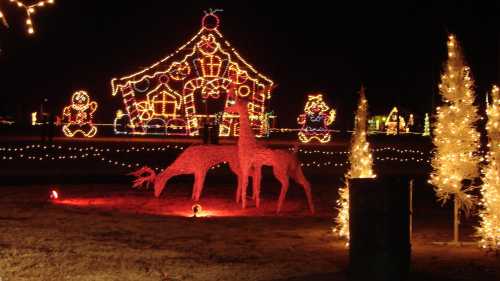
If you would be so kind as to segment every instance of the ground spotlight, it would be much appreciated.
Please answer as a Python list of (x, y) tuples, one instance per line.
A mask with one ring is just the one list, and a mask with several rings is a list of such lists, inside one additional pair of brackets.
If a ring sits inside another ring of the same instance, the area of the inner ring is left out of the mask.
[(202, 208), (200, 204), (196, 204), (192, 206), (193, 216), (193, 217), (197, 217), (201, 214), (202, 210)]
[(50, 192), (49, 196), (51, 200), (55, 200), (59, 199), (59, 195), (58, 191), (57, 191), (54, 189), (53, 188)]

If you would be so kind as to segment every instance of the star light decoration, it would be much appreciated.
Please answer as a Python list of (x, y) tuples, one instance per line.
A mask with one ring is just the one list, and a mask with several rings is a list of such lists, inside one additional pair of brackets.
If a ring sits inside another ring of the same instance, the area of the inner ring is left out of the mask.
[(480, 202), (482, 209), (480, 213), (481, 223), (477, 229), (477, 233), (480, 238), (480, 243), (481, 247), (494, 250), (500, 250), (500, 109), (499, 88), (494, 85), (491, 94), (492, 99), (491, 104), (488, 105), (486, 110), (488, 118), (486, 128), (488, 135), (488, 144), (489, 152), (487, 155), (487, 164), (483, 172), (483, 184), (481, 188), (482, 198)]
[[(50, 5), (54, 4), (54, 0), (44, 0), (36, 2), (32, 4), (27, 4), (23, 1), (15, 0), (8, 0), (8, 2), (12, 4), (17, 6), (18, 8), (23, 9), (26, 15), (25, 26), (26, 24), (26, 29), (28, 34), (33, 35), (35, 32), (32, 17), (36, 12), (38, 8), (39, 9), (46, 6), (46, 5)], [(0, 11), (0, 20), (5, 27), (9, 27), (7, 20), (5, 16), (1, 10)]]
[[(360, 97), (355, 118), (355, 128), (351, 143), (351, 151), (349, 157), (350, 166), (348, 172), (345, 177), (346, 179), (353, 178), (375, 178), (376, 176), (373, 171), (373, 160), (369, 144), (366, 137), (367, 127), (368, 104), (363, 86), (360, 91)], [(346, 180), (346, 184), (338, 190), (340, 198), (337, 201), (337, 207), (339, 213), (336, 219), (337, 226), (334, 228), (334, 232), (338, 234), (341, 237), (349, 239), (349, 189), (348, 180)]]

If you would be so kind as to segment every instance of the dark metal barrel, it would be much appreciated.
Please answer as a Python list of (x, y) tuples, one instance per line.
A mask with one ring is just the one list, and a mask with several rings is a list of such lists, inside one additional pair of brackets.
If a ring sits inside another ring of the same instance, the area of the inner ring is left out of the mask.
[(409, 229), (409, 179), (402, 177), (386, 177), (388, 178), (365, 179), (349, 179), (349, 220), (350, 240), (349, 253), (350, 257), (349, 270), (350, 281), (403, 281), (407, 279), (410, 265), (411, 249)]

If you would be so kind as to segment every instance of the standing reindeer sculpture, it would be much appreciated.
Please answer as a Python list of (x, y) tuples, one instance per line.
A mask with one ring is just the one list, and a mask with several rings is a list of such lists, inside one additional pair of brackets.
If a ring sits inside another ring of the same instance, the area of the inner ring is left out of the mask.
[(225, 112), (235, 112), (239, 114), (239, 124), (238, 155), (241, 172), (238, 190), (242, 191), (241, 192), (242, 207), (246, 208), (246, 195), (248, 179), (252, 170), (256, 171), (253, 181), (258, 183), (254, 185), (254, 196), (257, 207), (260, 205), (260, 194), (261, 166), (272, 166), (274, 175), (281, 182), (281, 190), (278, 201), (277, 208), (277, 213), (280, 212), (288, 190), (290, 177), (302, 186), (305, 192), (310, 211), (314, 214), (314, 207), (312, 197), (310, 184), (305, 177), (295, 152), (294, 154), (284, 150), (277, 150), (266, 148), (258, 144), (249, 123), (248, 105), (246, 101), (237, 100), (236, 103), (225, 108)]

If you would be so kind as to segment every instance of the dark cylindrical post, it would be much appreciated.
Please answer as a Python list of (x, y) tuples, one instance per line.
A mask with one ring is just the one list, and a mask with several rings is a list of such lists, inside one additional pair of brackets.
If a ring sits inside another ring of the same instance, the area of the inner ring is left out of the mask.
[(219, 127), (217, 122), (215, 121), (211, 126), (211, 135), (210, 133), (211, 139), (211, 143), (214, 144), (218, 144), (219, 142)]
[(411, 247), (409, 236), (409, 204), (408, 179), (392, 177), (380, 179), (349, 179), (349, 219), (350, 241), (349, 252), (350, 258), (349, 271), (350, 281), (405, 281), (408, 277), (410, 263)]
[(206, 122), (204, 122), (202, 129), (201, 127), (202, 135), (203, 143), (206, 144), (210, 143), (209, 142), (209, 130), (208, 123)]

